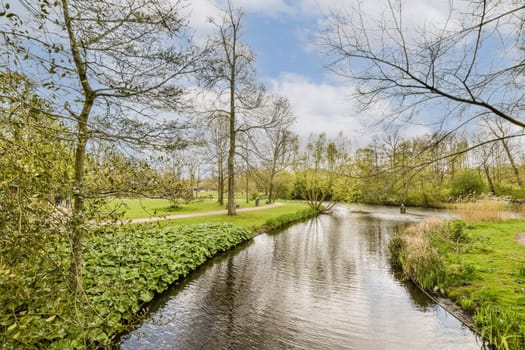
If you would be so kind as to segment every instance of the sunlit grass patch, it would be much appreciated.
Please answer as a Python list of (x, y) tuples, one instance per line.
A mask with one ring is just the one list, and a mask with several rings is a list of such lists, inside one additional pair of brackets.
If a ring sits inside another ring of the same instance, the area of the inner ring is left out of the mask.
[(516, 237), (525, 230), (525, 221), (513, 220), (481, 223), (465, 225), (462, 221), (438, 222), (432, 219), (410, 227), (404, 232), (393, 238), (390, 246), (394, 262), (401, 264), (405, 275), (426, 289), (447, 296), (472, 315), (484, 338), (492, 345), (499, 349), (525, 349), (525, 253), (525, 247), (518, 244)]

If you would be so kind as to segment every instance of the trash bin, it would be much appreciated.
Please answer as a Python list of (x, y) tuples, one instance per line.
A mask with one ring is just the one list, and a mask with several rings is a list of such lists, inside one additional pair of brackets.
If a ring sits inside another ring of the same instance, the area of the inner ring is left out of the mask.
[(261, 199), (257, 198), (255, 200), (255, 206), (259, 206), (259, 202), (260, 200)]

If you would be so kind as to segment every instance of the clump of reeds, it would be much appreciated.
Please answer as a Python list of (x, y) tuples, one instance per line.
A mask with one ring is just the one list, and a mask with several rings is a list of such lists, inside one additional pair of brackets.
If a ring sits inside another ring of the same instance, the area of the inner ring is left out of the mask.
[(446, 274), (444, 264), (436, 248), (432, 247), (432, 235), (445, 231), (447, 223), (445, 221), (435, 218), (430, 218), (409, 227), (392, 239), (390, 246), (393, 261), (402, 267), (404, 275), (425, 289), (430, 290), (443, 292)]
[(478, 309), (474, 316), (475, 323), (481, 328), (482, 337), (495, 349), (522, 349), (525, 344), (525, 326), (520, 323), (520, 318), (516, 312), (508, 307), (502, 308), (489, 304)]
[(508, 210), (506, 201), (492, 197), (483, 197), (476, 199), (458, 200), (455, 204), (455, 212), (464, 222), (471, 223), (487, 221), (500, 221), (504, 219), (504, 212)]

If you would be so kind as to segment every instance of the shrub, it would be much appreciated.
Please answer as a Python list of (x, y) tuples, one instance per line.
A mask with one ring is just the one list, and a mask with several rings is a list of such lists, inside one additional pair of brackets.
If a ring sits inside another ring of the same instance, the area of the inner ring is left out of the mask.
[(461, 220), (453, 220), (448, 222), (447, 227), (447, 232), (449, 236), (454, 242), (458, 242), (465, 243), (470, 241), (470, 237), (469, 236), (466, 232), (465, 230), (466, 226), (465, 222)]
[(467, 170), (459, 175), (452, 181), (451, 188), (451, 197), (457, 198), (462, 196), (475, 195), (473, 196), (480, 195), (483, 191), (485, 186), (481, 178), (477, 172), (472, 170)]

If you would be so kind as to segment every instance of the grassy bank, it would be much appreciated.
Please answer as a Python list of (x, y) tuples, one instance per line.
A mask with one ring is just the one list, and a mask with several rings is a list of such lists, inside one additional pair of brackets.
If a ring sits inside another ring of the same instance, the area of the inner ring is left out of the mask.
[[(46, 249), (49, 259), (38, 265), (32, 264), (30, 257), (24, 260), (24, 265), (9, 269), (0, 262), (0, 348), (20, 348), (79, 349), (105, 347), (112, 344), (114, 336), (139, 323), (144, 314), (143, 307), (157, 294), (167, 289), (170, 284), (184, 277), (211, 257), (253, 237), (256, 229), (271, 229), (316, 214), (301, 203), (291, 204), (256, 212), (244, 213), (234, 217), (226, 216), (199, 218), (198, 223), (206, 220), (206, 224), (187, 225), (179, 221), (164, 222), (154, 225), (129, 225), (118, 227), (106, 227), (96, 234), (86, 239), (84, 251), (84, 295), (80, 300), (73, 298), (66, 282), (69, 268), (68, 249), (64, 242), (51, 242)], [(195, 221), (188, 219), (186, 223)], [(227, 221), (238, 223), (233, 225)]]
[(304, 216), (305, 211), (308, 211), (308, 216), (316, 215), (315, 211), (311, 210), (306, 203), (297, 201), (287, 201), (282, 203), (283, 205), (278, 206), (258, 211), (246, 212), (240, 212), (233, 216), (224, 215), (224, 214), (201, 217), (187, 218), (172, 220), (161, 221), (153, 223), (141, 224), (145, 227), (168, 227), (180, 225), (189, 225), (203, 223), (227, 223), (247, 228), (253, 231), (257, 231), (267, 227), (274, 228), (272, 222), (276, 220), (280, 217), (282, 218), (288, 216), (296, 216), (294, 215)]
[(405, 275), (426, 290), (449, 298), (471, 315), (475, 326), (489, 343), (498, 349), (525, 349), (525, 247), (517, 244), (516, 237), (525, 230), (525, 222), (517, 220), (478, 223), (468, 225), (459, 220), (447, 222), (435, 219), (429, 219), (411, 227), (392, 239), (390, 246), (393, 262), (400, 265)]

